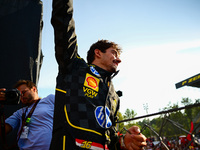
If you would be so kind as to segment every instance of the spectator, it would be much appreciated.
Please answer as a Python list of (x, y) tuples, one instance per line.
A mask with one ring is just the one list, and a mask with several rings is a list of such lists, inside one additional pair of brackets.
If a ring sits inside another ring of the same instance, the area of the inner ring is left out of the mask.
[[(18, 143), (18, 147), (22, 150), (49, 150), (49, 148), (52, 136), (53, 121), (54, 105), (54, 95), (49, 95), (46, 97), (41, 99), (38, 95), (38, 91), (36, 85), (32, 82), (28, 80), (21, 80), (16, 83), (15, 88), (16, 88), (21, 92), (21, 96), (20, 99), (22, 103), (22, 104), (26, 106), (18, 110), (11, 116), (5, 120), (5, 130), (6, 134), (10, 132), (15, 129), (19, 130), (18, 131), (18, 135), (17, 139)], [(3, 89), (0, 89), (0, 100), (5, 100), (5, 88), (1, 88)]]

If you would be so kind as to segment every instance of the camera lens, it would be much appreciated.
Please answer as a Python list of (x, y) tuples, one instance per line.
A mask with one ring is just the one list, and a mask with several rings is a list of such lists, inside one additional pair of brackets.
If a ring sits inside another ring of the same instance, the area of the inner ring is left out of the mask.
[(5, 103), (3, 104), (8, 105), (14, 105), (19, 104), (20, 100), (20, 96), (21, 94), (19, 90), (17, 89), (12, 89), (10, 90), (6, 90), (5, 93)]

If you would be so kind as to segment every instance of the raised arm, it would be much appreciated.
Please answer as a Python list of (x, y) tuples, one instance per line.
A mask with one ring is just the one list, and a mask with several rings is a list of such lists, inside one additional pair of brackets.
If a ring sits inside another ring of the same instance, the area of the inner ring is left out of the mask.
[(69, 64), (71, 60), (77, 56), (77, 39), (75, 33), (75, 26), (73, 18), (72, 19), (73, 13), (73, 0), (54, 0), (53, 3), (53, 8), (51, 22), (54, 29), (55, 50), (55, 54), (57, 62), (58, 62), (59, 68), (63, 70), (65, 67), (65, 65)]

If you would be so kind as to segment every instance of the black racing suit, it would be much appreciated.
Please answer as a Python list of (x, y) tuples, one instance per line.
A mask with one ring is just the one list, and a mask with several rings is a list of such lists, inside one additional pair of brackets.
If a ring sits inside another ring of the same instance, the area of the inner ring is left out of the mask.
[(112, 74), (94, 65), (88, 65), (77, 53), (77, 38), (75, 34), (74, 21), (72, 17), (73, 13), (73, 0), (53, 0), (53, 5), (52, 18), (51, 22), (54, 28), (55, 42), (55, 53), (59, 68), (57, 79), (54, 116), (53, 129), (53, 136), (50, 150), (62, 150), (66, 149), (70, 150), (79, 149), (115, 149), (118, 145), (117, 131), (115, 129), (116, 116), (119, 108), (119, 99), (113, 87), (111, 80)]

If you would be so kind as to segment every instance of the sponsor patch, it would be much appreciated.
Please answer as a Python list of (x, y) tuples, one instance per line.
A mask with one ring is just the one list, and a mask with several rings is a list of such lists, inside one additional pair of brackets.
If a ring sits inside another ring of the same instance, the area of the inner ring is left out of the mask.
[(97, 93), (99, 90), (99, 81), (101, 81), (97, 78), (87, 73), (86, 76), (84, 83), (84, 86), (87, 87), (88, 87), (96, 91)]
[(86, 96), (90, 98), (93, 98), (97, 96), (98, 94), (98, 93), (91, 89), (86, 87), (83, 87), (83, 92), (84, 90), (85, 96)]
[(103, 150), (104, 150), (104, 148), (105, 146), (105, 150), (109, 150), (107, 146), (108, 145), (103, 146), (102, 144), (94, 142), (82, 140), (83, 139), (75, 139), (76, 141), (76, 145), (82, 148), (88, 149)]
[(105, 107), (107, 109), (104, 109), (104, 107), (102, 106), (98, 106), (95, 110), (95, 116), (98, 123), (102, 128), (108, 128), (112, 126), (112, 123), (109, 117), (110, 115), (110, 110), (106, 107)]
[(100, 75), (96, 69), (92, 66), (90, 66), (90, 69), (93, 74), (100, 77)]
[(113, 102), (112, 109), (115, 113), (117, 105), (117, 100), (115, 99)]

